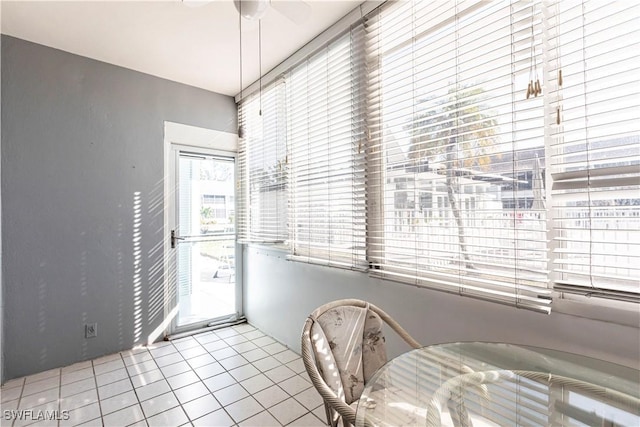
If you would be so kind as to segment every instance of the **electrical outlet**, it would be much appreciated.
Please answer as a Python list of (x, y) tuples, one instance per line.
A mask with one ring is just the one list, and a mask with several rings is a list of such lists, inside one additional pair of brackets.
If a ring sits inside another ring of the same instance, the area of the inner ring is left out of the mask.
[(85, 338), (90, 338), (97, 337), (97, 323), (88, 323), (90, 324), (85, 324)]

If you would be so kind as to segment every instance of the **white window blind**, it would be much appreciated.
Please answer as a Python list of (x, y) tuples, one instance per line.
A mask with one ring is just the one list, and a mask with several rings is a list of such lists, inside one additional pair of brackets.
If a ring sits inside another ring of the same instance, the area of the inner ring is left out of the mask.
[(640, 3), (632, 1), (560, 1), (548, 9), (549, 66), (548, 70), (550, 93), (547, 113), (550, 118), (550, 164), (553, 181), (553, 258), (555, 286), (556, 290), (640, 302), (640, 49)]
[(368, 267), (371, 276), (437, 289), (549, 313), (553, 286), (558, 291), (640, 302), (640, 52), (640, 3), (622, 0), (510, 1), (453, 0), (442, 2), (414, 1), (387, 2), (364, 18), (364, 22), (309, 55), (302, 62), (285, 71), (277, 81), (243, 99), (239, 107), (239, 121), (243, 132), (239, 147), (238, 222), (243, 241), (290, 242), (291, 259), (350, 268)]
[(348, 32), (306, 59), (287, 73), (288, 140), (291, 160), (290, 187), (290, 218), (292, 259), (347, 268), (366, 268), (365, 251), (365, 220), (366, 216), (365, 179), (365, 146), (362, 107), (364, 69), (363, 68), (362, 30), (361, 26)]
[(239, 106), (239, 120), (241, 132), (238, 157), (239, 161), (238, 202), (238, 230), (240, 240), (246, 242), (283, 243), (288, 237), (287, 220), (287, 173), (286, 120), (284, 80), (280, 79), (246, 98)]
[(546, 213), (543, 94), (527, 92), (530, 81), (534, 88), (543, 88), (541, 8), (539, 2), (448, 1), (444, 2), (396, 2), (383, 6), (368, 22), (369, 83), (371, 90), (367, 107), (370, 124), (370, 183), (369, 258), (374, 276), (431, 287), (544, 312), (549, 312), (549, 304)]

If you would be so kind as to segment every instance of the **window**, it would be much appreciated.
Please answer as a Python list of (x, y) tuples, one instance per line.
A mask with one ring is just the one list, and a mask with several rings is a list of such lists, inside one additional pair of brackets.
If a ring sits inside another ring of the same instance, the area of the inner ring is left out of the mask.
[(640, 104), (638, 98), (640, 59), (637, 47), (640, 43), (640, 4), (633, 2), (557, 2), (551, 10), (548, 26), (549, 40), (554, 56), (549, 60), (550, 106), (556, 115), (550, 134), (550, 159), (553, 182), (553, 239), (554, 268), (557, 290), (625, 300), (638, 297), (640, 270)]
[(204, 194), (202, 197), (202, 205), (201, 214), (204, 219), (227, 219), (227, 210), (225, 196), (223, 195), (214, 195)]
[[(361, 109), (363, 95), (359, 83), (363, 78), (362, 48), (358, 45), (362, 31), (352, 30), (341, 36), (291, 70), (287, 76), (288, 139), (291, 161), (290, 188), (291, 250), (295, 259), (349, 268), (365, 268), (365, 146), (363, 120)], [(353, 54), (358, 48), (361, 55)]]
[(239, 118), (245, 134), (241, 142), (241, 206), (249, 240), (288, 241), (292, 259), (351, 268), (367, 268), (371, 276), (447, 291), (548, 313), (553, 290), (640, 303), (640, 99), (640, 52), (640, 3), (592, 0), (547, 2), (540, 0), (497, 2), (454, 0), (443, 2), (386, 2), (340, 36), (310, 54), (264, 90), (241, 101)]
[(280, 80), (247, 97), (239, 106), (239, 121), (242, 134), (240, 140), (238, 157), (241, 164), (239, 169), (240, 185), (238, 189), (240, 214), (238, 219), (239, 237), (243, 242), (283, 243), (288, 238), (287, 219), (287, 172), (288, 168), (286, 138), (286, 121), (284, 103), (284, 80)]
[(377, 121), (370, 144), (372, 166), (369, 178), (373, 198), (382, 205), (370, 222), (372, 275), (504, 302), (547, 312), (549, 300), (547, 258), (544, 171), (545, 167), (543, 97), (525, 95), (530, 80), (542, 79), (541, 16), (539, 4), (527, 2), (400, 2), (383, 8), (371, 18), (368, 28), (370, 56), (377, 58), (370, 79), (375, 96), (369, 107)]

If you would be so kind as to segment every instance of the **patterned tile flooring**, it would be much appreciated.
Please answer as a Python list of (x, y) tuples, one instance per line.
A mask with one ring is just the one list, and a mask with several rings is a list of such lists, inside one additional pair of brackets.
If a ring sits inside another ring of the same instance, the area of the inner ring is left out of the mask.
[(137, 426), (196, 426), (304, 426), (326, 426), (322, 400), (309, 381), (301, 357), (248, 323), (162, 343), (122, 352), (9, 381), (0, 390), (1, 426)]

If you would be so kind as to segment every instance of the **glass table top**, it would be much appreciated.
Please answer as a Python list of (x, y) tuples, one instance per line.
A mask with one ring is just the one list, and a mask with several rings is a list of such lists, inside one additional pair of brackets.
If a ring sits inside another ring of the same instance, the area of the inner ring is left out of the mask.
[(436, 345), (410, 351), (390, 361), (377, 372), (366, 385), (358, 404), (356, 415), (356, 426), (530, 426), (640, 426), (640, 371), (635, 369), (575, 354), (540, 348), (507, 344), (471, 342)]

